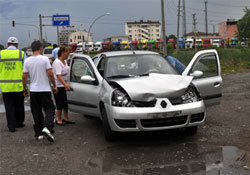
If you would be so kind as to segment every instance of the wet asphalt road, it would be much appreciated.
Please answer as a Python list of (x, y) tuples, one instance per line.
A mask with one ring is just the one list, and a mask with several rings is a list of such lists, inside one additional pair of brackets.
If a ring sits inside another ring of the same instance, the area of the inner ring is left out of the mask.
[(95, 119), (86, 119), (80, 114), (74, 113), (70, 113), (70, 119), (76, 122), (76, 125), (55, 126), (55, 143), (50, 143), (46, 140), (39, 141), (34, 139), (34, 133), (32, 128), (33, 122), (28, 102), (26, 104), (26, 127), (18, 129), (16, 133), (9, 133), (6, 124), (5, 113), (3, 113), (3, 103), (0, 97), (0, 175), (31, 175), (35, 174), (40, 175), (86, 175), (84, 174), (98, 175), (102, 174), (113, 175), (125, 174), (132, 175), (184, 175), (188, 174), (197, 175), (250, 175), (250, 72), (223, 76), (223, 96), (221, 104), (207, 109), (207, 118), (205, 124), (199, 127), (198, 133), (194, 136), (186, 135), (182, 130), (176, 130), (157, 132), (136, 133), (122, 134), (118, 141), (109, 143), (105, 141), (102, 131), (102, 126), (100, 121)]

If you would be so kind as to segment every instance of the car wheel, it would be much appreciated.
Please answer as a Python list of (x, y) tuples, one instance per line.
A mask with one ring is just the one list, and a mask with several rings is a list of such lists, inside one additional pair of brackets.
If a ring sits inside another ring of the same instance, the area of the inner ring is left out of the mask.
[(115, 138), (116, 134), (115, 132), (111, 130), (108, 120), (106, 111), (104, 107), (102, 109), (102, 121), (103, 127), (105, 138), (107, 141), (114, 141), (116, 137)]
[(195, 135), (197, 133), (198, 127), (199, 126), (193, 126), (191, 127), (187, 127), (185, 130), (185, 132), (189, 135)]

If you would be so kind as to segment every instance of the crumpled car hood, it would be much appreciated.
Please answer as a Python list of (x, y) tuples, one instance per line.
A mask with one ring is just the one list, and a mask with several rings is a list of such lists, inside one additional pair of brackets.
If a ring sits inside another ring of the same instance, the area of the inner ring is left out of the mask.
[(179, 97), (184, 94), (185, 90), (187, 89), (193, 78), (194, 77), (188, 76), (177, 75), (163, 74), (152, 73), (148, 76), (136, 77), (132, 78), (118, 79), (112, 79), (111, 81), (115, 82), (121, 86), (128, 94), (130, 96), (131, 100), (138, 101), (151, 101), (156, 99), (157, 98), (175, 98)]

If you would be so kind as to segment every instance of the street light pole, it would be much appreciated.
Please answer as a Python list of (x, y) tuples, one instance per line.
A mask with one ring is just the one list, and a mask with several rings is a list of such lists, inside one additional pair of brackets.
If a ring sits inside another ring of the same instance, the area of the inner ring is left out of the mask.
[(161, 7), (162, 21), (162, 28), (163, 42), (163, 56), (165, 57), (167, 55), (166, 42), (165, 26), (165, 21), (164, 6), (164, 0), (161, 0)]
[[(110, 13), (108, 12), (102, 15), (97, 17), (91, 24), (89, 28), (87, 38), (87, 42), (89, 42), (89, 39), (90, 31), (94, 23), (99, 19), (104, 16), (110, 15)], [(89, 54), (89, 48), (88, 50), (88, 56)]]

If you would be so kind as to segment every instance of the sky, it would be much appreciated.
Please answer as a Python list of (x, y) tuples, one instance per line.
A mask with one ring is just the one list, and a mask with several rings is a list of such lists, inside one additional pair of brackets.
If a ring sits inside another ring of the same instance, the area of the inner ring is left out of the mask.
[[(160, 21), (161, 23), (161, 0), (0, 0), (0, 43), (6, 47), (6, 44), (8, 37), (13, 36), (17, 37), (19, 41), (19, 48), (30, 46), (32, 41), (39, 39), (39, 13), (43, 16), (50, 16), (58, 14), (70, 14), (70, 25), (74, 25), (81, 30), (88, 30), (92, 22), (99, 16), (108, 12), (111, 14), (108, 16), (104, 16), (95, 22), (91, 29), (91, 33), (93, 33), (93, 41), (101, 41), (105, 38), (118, 35), (125, 35), (125, 23), (127, 22), (143, 20)], [(208, 32), (213, 33), (213, 25), (215, 25), (215, 32), (218, 32), (218, 23), (225, 21), (228, 19), (235, 19), (237, 20), (243, 17), (245, 7), (250, 8), (250, 0), (207, 0), (208, 16)], [(185, 0), (186, 7), (187, 33), (192, 32), (192, 25), (193, 21), (192, 14), (196, 13), (197, 30), (203, 32), (205, 31), (205, 0)], [(176, 35), (177, 31), (177, 22), (178, 0), (164, 0), (165, 5), (164, 8), (165, 12), (166, 34), (168, 35), (172, 34)], [(52, 43), (57, 43), (57, 31), (55, 26), (43, 26), (43, 37)], [(42, 23), (48, 25), (52, 25), (52, 18), (48, 17), (49, 18), (42, 18)], [(182, 35), (182, 21), (180, 21), (180, 35)], [(12, 20), (15, 20), (16, 26), (12, 28)], [(182, 0), (180, 0), (182, 6)]]

